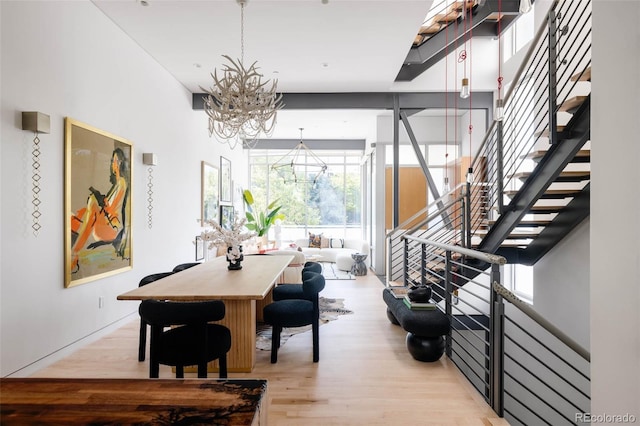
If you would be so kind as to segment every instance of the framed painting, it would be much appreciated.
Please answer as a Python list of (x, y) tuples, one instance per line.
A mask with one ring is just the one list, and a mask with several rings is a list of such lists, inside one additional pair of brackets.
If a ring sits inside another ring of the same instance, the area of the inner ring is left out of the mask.
[(232, 195), (231, 162), (227, 158), (220, 156), (220, 202), (226, 202), (231, 203), (232, 199)]
[(200, 261), (204, 259), (204, 241), (200, 235), (195, 236), (195, 261)]
[(219, 224), (219, 172), (218, 167), (212, 165), (202, 160), (201, 167), (201, 225), (205, 226), (207, 221), (215, 221)]
[(234, 207), (227, 205), (221, 205), (220, 209), (221, 211), (221, 220), (220, 224), (223, 229), (231, 230), (234, 222)]
[(96, 280), (132, 269), (132, 174), (133, 144), (127, 140), (73, 119), (66, 116), (65, 121), (64, 208), (65, 220), (64, 259), (65, 287), (70, 287)]

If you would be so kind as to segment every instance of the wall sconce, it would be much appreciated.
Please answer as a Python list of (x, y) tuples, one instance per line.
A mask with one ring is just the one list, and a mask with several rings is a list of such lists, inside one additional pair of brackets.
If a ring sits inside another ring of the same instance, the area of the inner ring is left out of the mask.
[(39, 220), (41, 216), (40, 207), (41, 202), (39, 195), (41, 191), (40, 184), (41, 177), (40, 172), (40, 140), (38, 136), (39, 133), (50, 134), (50, 116), (39, 112), (22, 112), (22, 130), (34, 131), (34, 135), (32, 151), (32, 203), (33, 207), (32, 216), (33, 221), (32, 226), (33, 234), (37, 237), (41, 227)]
[(147, 205), (148, 213), (148, 228), (151, 229), (153, 216), (152, 217), (153, 203), (153, 178), (152, 174), (153, 170), (153, 166), (157, 166), (157, 155), (153, 153), (143, 153), (143, 164), (148, 166), (148, 181), (147, 186), (148, 188), (147, 192), (148, 196), (148, 207)]

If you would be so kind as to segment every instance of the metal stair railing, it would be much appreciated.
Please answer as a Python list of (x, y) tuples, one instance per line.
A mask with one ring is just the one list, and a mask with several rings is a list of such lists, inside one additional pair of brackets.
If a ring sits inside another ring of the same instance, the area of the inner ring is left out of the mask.
[[(388, 232), (385, 238), (385, 245), (387, 252), (385, 257), (387, 261), (386, 269), (386, 283), (397, 282), (404, 280), (407, 260), (411, 264), (414, 259), (405, 259), (403, 247), (403, 236), (410, 235), (432, 239), (444, 242), (460, 242), (464, 234), (464, 194), (462, 190), (466, 184), (460, 184), (449, 192), (433, 202), (403, 222), (396, 228)], [(448, 221), (443, 220), (443, 216), (448, 217)]]
[(491, 124), (472, 163), (475, 179), (471, 186), (471, 223), (469, 231), (472, 236), (486, 227), (487, 220), (495, 219), (507, 209), (504, 189), (517, 190), (523, 185), (515, 174), (524, 171), (530, 171), (534, 167), (526, 158), (535, 148), (544, 145), (547, 136), (550, 144), (558, 143), (562, 136), (558, 131), (558, 114), (567, 114), (560, 111), (560, 106), (580, 91), (578, 79), (572, 77), (583, 74), (591, 65), (591, 1), (581, 2), (564, 2), (556, 0), (551, 7), (547, 19), (547, 23), (539, 28), (521, 65), (504, 99), (504, 119)]
[[(575, 424), (590, 411), (590, 353), (582, 347), (502, 285), (500, 267), (507, 262), (503, 257), (466, 248), (408, 235), (403, 235), (405, 258), (410, 259), (406, 274), (411, 276), (404, 281), (412, 281), (416, 277), (423, 277), (421, 285), (431, 285), (438, 306), (450, 319), (453, 328), (446, 338), (446, 354), (497, 413), (515, 425), (547, 424), (552, 425)], [(439, 270), (429, 269), (424, 260), (430, 257), (442, 258), (444, 266)], [(474, 268), (475, 276), (471, 279), (461, 271)], [(476, 269), (475, 264), (485, 266)]]

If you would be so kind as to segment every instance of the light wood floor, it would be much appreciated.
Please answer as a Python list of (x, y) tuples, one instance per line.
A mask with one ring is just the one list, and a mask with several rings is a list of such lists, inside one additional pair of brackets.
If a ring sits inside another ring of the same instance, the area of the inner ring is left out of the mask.
[[(509, 425), (504, 419), (500, 419), (446, 357), (434, 363), (416, 362), (407, 352), (404, 341), (405, 331), (387, 321), (382, 295), (382, 283), (371, 273), (352, 281), (329, 281), (321, 296), (345, 299), (345, 307), (355, 312), (350, 315), (345, 315), (320, 327), (320, 363), (312, 363), (311, 332), (294, 335), (280, 348), (278, 364), (270, 364), (268, 351), (259, 351), (256, 366), (252, 373), (230, 373), (229, 378), (259, 378), (268, 380), (268, 418), (270, 426), (355, 425)], [(78, 377), (141, 378), (148, 377), (148, 363), (136, 361), (139, 324), (137, 316), (132, 315), (132, 321), (104, 338), (86, 346), (64, 359), (34, 374), (38, 377)], [(173, 377), (170, 367), (160, 366), (160, 378)], [(214, 372), (209, 377), (218, 377)]]

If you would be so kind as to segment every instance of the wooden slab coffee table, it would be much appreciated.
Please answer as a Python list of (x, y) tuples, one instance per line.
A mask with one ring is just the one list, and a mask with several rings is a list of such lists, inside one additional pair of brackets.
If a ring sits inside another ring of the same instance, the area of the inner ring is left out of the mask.
[(39, 424), (73, 425), (104, 424), (122, 425), (143, 424), (155, 425), (168, 424), (218, 424), (251, 425), (266, 424), (267, 401), (266, 396), (267, 384), (266, 380), (237, 380), (193, 379), (185, 380), (163, 379), (89, 379), (8, 378), (0, 380), (0, 422), (3, 426)]

